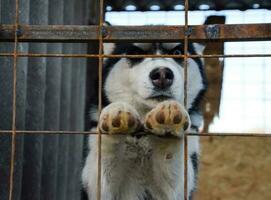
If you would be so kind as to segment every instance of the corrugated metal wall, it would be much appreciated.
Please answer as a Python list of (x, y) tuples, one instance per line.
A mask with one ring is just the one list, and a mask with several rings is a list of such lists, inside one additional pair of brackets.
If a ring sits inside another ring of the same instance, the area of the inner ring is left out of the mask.
[[(84, 130), (84, 121), (87, 60), (78, 58), (18, 58), (17, 73), (17, 118), (16, 125), (18, 130)], [(82, 135), (17, 135), (16, 144), (16, 156), (13, 197), (14, 200), (75, 200), (80, 199), (80, 176), (82, 164), (83, 144), (84, 139)], [(20, 24), (37, 24), (41, 25), (52, 24), (78, 25), (82, 24), (87, 25), (91, 14), (90, 9), (96, 12), (95, 8), (91, 7), (92, 1), (80, 0), (20, 0), (19, 10)], [(12, 118), (12, 69), (13, 61), (12, 57), (0, 57), (0, 130), (11, 130)], [(0, 200), (8, 200), (11, 136), (7, 135), (0, 135)], [(18, 48), (20, 52), (43, 53), (74, 53), (87, 52), (87, 44), (56, 44), (34, 43), (24, 44), (20, 43)], [(0, 0), (0, 24), (14, 24), (15, 0)], [(13, 44), (0, 43), (0, 52), (13, 52)]]

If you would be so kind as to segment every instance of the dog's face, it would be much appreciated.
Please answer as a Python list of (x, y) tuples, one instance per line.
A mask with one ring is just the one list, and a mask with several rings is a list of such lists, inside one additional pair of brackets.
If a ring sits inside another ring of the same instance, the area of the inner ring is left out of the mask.
[[(133, 105), (139, 109), (148, 108), (152, 108), (160, 102), (169, 99), (173, 99), (183, 103), (184, 97), (184, 60), (180, 58), (110, 58), (105, 61), (105, 83), (104, 87), (106, 96), (110, 102), (124, 101)], [(105, 54), (141, 55), (142, 54), (157, 55), (162, 54), (179, 55), (183, 54), (183, 43), (134, 43), (132, 44), (109, 44), (105, 45)], [(200, 92), (204, 87), (204, 76), (202, 70), (201, 60), (188, 59), (188, 105), (190, 108)], [(189, 45), (189, 50), (191, 54), (195, 53), (193, 46)]]

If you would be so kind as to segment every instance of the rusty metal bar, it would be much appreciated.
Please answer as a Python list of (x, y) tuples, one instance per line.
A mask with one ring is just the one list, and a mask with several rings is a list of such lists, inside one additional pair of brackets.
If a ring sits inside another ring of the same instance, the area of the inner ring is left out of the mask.
[(243, 57), (270, 57), (271, 55), (271, 54), (230, 54), (226, 55), (220, 54), (216, 54), (218, 55), (189, 55), (190, 58), (198, 58), (196, 57), (201, 58), (220, 58), (218, 57), (225, 58), (232, 58), (236, 57), (236, 58), (240, 57), (238, 58)]
[(187, 200), (188, 190), (188, 135), (189, 134), (185, 133), (183, 138), (184, 140), (184, 200)]
[[(101, 55), (97, 54), (62, 54), (60, 53), (56, 54), (44, 53), (40, 54), (34, 53), (17, 53), (17, 57), (54, 57), (75, 58), (97, 58), (101, 57), (106, 58), (183, 58), (186, 56), (184, 55), (169, 55), (165, 54), (161, 55), (151, 55), (149, 54), (145, 55), (116, 55), (118, 54), (113, 55), (109, 55), (105, 54)], [(222, 57), (220, 58), (249, 57), (271, 57), (271, 54), (230, 54), (226, 55), (218, 54), (215, 54), (211, 55), (187, 55), (188, 58), (217, 58)], [(12, 57), (15, 55), (12, 53), (0, 53), (0, 57)]]
[[(16, 134), (49, 134), (47, 135), (56, 134), (61, 134), (59, 135), (65, 134), (70, 135), (75, 134), (92, 135), (98, 134), (97, 132), (83, 131), (57, 131), (59, 130), (53, 131), (47, 131), (43, 130), (39, 131), (29, 130), (16, 130)], [(8, 134), (12, 133), (12, 130), (0, 130), (0, 134), (5, 134), (9, 133)]]
[[(188, 131), (187, 136), (205, 137), (208, 136), (212, 136), (231, 137), (270, 137), (271, 139), (271, 132), (265, 133), (259, 133), (247, 132), (237, 133), (227, 132), (229, 133), (224, 132), (204, 133), (189, 133)], [(96, 131), (91, 131), (93, 132), (87, 131), (56, 131), (58, 130), (52, 131), (47, 131), (43, 130), (39, 131), (23, 130), (16, 130), (16, 134), (49, 134), (47, 135), (57, 134), (64, 135), (62, 134), (71, 135), (77, 134), (88, 135), (96, 135), (99, 133)], [(0, 130), (0, 135), (3, 134), (12, 134), (12, 130)], [(120, 135), (124, 135), (122, 134), (115, 134), (116, 136)], [(145, 133), (148, 134), (150, 133)]]
[[(98, 115), (99, 117), (102, 109), (102, 87), (103, 60), (103, 44), (104, 30), (103, 26), (104, 20), (103, 18), (104, 14), (104, 0), (99, 0), (99, 24), (98, 28), (99, 50), (99, 54), (98, 73)], [(98, 133), (97, 138), (98, 142), (97, 151), (98, 156), (97, 165), (97, 183), (96, 198), (97, 200), (101, 200), (101, 155), (102, 135), (100, 131), (97, 126), (97, 131)]]
[[(188, 25), (188, 19), (189, 1), (187, 0), (185, 0), (185, 16), (184, 37), (184, 105), (187, 111), (188, 109), (187, 97), (188, 89), (188, 41), (190, 35), (190, 31)], [(184, 192), (184, 200), (187, 200), (188, 194), (188, 142), (187, 133), (185, 130), (184, 135), (184, 148), (184, 158), (183, 162), (184, 168)]]
[[(185, 34), (189, 34), (189, 40), (202, 42), (207, 40), (208, 41), (252, 41), (271, 40), (271, 23), (266, 23), (264, 24), (225, 24), (188, 26), (188, 32), (185, 32), (185, 26), (108, 26), (102, 26), (102, 34), (104, 42), (126, 42), (130, 41), (145, 42), (157, 40), (171, 42), (184, 40)], [(80, 43), (100, 40), (99, 39), (99, 26), (92, 26), (48, 25), (19, 25), (17, 33), (19, 42), (76, 42)], [(0, 25), (0, 41), (13, 42), (14, 40), (15, 25)]]
[(222, 133), (217, 132), (215, 133), (188, 133), (188, 136), (197, 136), (201, 137), (208, 136), (216, 136), (229, 137), (227, 136), (234, 137), (271, 137), (271, 133), (248, 133), (250, 132), (242, 133), (230, 133), (220, 132)]
[[(98, 40), (99, 27), (98, 26), (66, 25), (19, 25), (18, 30), (18, 36), (19, 42), (76, 42), (85, 42), (93, 40)], [(14, 33), (15, 25), (0, 25), (0, 39), (5, 41), (10, 42), (14, 41)]]
[(16, 144), (16, 99), (17, 71), (17, 57), (18, 39), (18, 35), (17, 33), (19, 21), (19, 0), (16, 0), (15, 3), (15, 22), (14, 37), (14, 41), (13, 60), (13, 73), (12, 100), (12, 130), (11, 149), (10, 169), (9, 186), (9, 200), (13, 200), (14, 175), (15, 162)]

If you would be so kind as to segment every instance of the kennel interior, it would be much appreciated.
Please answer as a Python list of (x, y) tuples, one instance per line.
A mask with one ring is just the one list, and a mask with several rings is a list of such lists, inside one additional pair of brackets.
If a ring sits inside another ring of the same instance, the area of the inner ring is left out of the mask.
[[(35, 1), (25, 0), (0, 0), (0, 152), (0, 200), (73, 199), (80, 199), (80, 176), (84, 155), (85, 138), (88, 133), (87, 108), (90, 102), (100, 104), (101, 96), (93, 97), (94, 90), (100, 90), (102, 86), (94, 81), (94, 76), (102, 76), (101, 64), (103, 56), (101, 49), (103, 42), (135, 41), (144, 42), (160, 39), (171, 42), (181, 40), (186, 42), (190, 40), (207, 43), (203, 58), (205, 59), (209, 84), (206, 100), (202, 106), (205, 118), (205, 124), (202, 136), (202, 154), (199, 178), (199, 185), (195, 199), (271, 199), (270, 157), (270, 115), (271, 111), (270, 52), (271, 26), (270, 1), (253, 0), (231, 1), (210, 0), (206, 1), (179, 1), (175, 0), (163, 1), (111, 1), (39, 0)], [(134, 25), (150, 25), (180, 25), (174, 28), (158, 26), (151, 30), (146, 27), (135, 28)], [(126, 27), (101, 27), (103, 19), (110, 21), (113, 25), (126, 25)], [(187, 133), (186, 138), (195, 137)]]

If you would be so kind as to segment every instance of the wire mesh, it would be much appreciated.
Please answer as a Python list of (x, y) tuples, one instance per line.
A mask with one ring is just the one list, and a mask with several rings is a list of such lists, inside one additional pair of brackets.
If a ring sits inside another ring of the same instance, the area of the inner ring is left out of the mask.
[[(97, 177), (97, 200), (101, 200), (101, 160), (102, 156), (101, 152), (102, 138), (102, 134), (97, 128), (97, 132), (81, 131), (34, 131), (16, 130), (16, 88), (17, 80), (16, 76), (17, 68), (17, 61), (18, 57), (58, 57), (81, 58), (99, 58), (98, 74), (99, 75), (98, 94), (98, 109), (100, 114), (102, 107), (102, 76), (103, 58), (138, 58), (142, 57), (147, 58), (184, 58), (184, 89), (185, 93), (184, 102), (185, 107), (187, 108), (187, 94), (188, 90), (187, 85), (188, 72), (187, 70), (189, 58), (198, 58), (237, 57), (271, 57), (271, 54), (249, 54), (215, 55), (188, 55), (188, 44), (190, 39), (194, 40), (197, 39), (195, 35), (191, 35), (188, 19), (189, 0), (185, 0), (185, 23), (183, 31), (183, 35), (180, 35), (179, 40), (184, 40), (184, 55), (109, 55), (103, 54), (103, 44), (106, 39), (104, 33), (105, 30), (103, 25), (104, 19), (104, 0), (100, 0), (99, 18), (98, 30), (99, 52), (98, 54), (50, 54), (46, 53), (42, 54), (32, 53), (26, 53), (18, 52), (18, 43), (21, 33), (19, 21), (19, 0), (16, 0), (15, 15), (15, 23), (12, 30), (14, 38), (13, 40), (14, 44), (13, 53), (0, 53), (0, 56), (9, 57), (13, 57), (13, 81), (12, 116), (12, 130), (0, 130), (0, 134), (5, 134), (7, 133), (12, 134), (11, 147), (11, 152), (9, 186), (9, 200), (13, 200), (14, 163), (16, 152), (16, 135), (19, 134), (83, 134), (88, 135), (90, 134), (97, 135), (98, 144)], [(187, 200), (188, 187), (187, 183), (188, 179), (187, 174), (188, 146), (188, 136), (227, 136), (250, 137), (271, 137), (271, 133), (260, 134), (252, 133), (213, 133), (209, 134), (193, 133), (185, 132), (184, 135), (184, 199)], [(270, 32), (265, 35), (262, 35), (262, 39), (270, 39)], [(261, 39), (258, 32), (257, 38)], [(252, 33), (252, 37), (256, 37)], [(196, 35), (200, 37), (200, 34)], [(241, 36), (239, 39), (242, 40)], [(1, 32), (1, 25), (0, 30)]]

